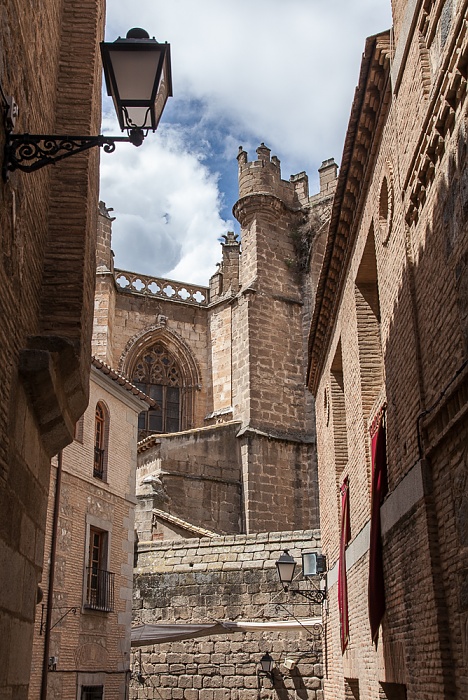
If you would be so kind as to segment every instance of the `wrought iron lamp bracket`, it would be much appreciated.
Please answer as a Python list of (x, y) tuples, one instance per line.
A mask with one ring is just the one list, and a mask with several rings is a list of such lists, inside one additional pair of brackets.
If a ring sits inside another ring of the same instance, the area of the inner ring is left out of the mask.
[(129, 131), (129, 135), (120, 137), (109, 137), (101, 135), (93, 136), (43, 135), (19, 134), (7, 133), (4, 156), (3, 169), (3, 179), (7, 181), (9, 172), (20, 170), (24, 172), (32, 172), (76, 154), (97, 146), (103, 148), (106, 153), (114, 152), (116, 142), (129, 142), (136, 146), (141, 146), (146, 134), (142, 129), (134, 128)]
[(309, 590), (293, 589), (288, 588), (290, 587), (285, 587), (285, 590), (290, 592), (293, 595), (300, 595), (308, 599), (312, 604), (316, 605), (320, 605), (324, 603), (327, 597), (327, 591), (322, 589)]
[[(75, 616), (77, 611), (77, 606), (73, 606), (66, 610), (66, 611), (55, 623), (55, 624), (50, 627), (50, 630), (54, 629), (71, 611)], [(42, 610), (40, 628), (39, 634), (42, 635), (45, 631), (46, 627), (46, 623), (44, 620), (44, 614), (45, 604), (42, 605)]]

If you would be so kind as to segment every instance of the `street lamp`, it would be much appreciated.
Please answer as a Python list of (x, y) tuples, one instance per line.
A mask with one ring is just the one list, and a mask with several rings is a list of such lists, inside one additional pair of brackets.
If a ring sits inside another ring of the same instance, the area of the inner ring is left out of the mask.
[(260, 660), (261, 672), (270, 678), (272, 678), (273, 674), (274, 661), (269, 652), (266, 652)]
[[(315, 605), (322, 604), (326, 599), (327, 593), (326, 588), (316, 588), (312, 590), (303, 590), (299, 588), (289, 589), (293, 580), (296, 564), (294, 558), (290, 555), (288, 549), (284, 551), (276, 562), (276, 565), (280, 581), (285, 591), (289, 591), (293, 595), (298, 594), (306, 598)], [(302, 566), (303, 576), (306, 578), (317, 575), (323, 575), (326, 571), (326, 560), (325, 556), (313, 552), (302, 554)]]
[(105, 79), (108, 95), (112, 97), (121, 129), (127, 130), (130, 135), (135, 131), (156, 130), (168, 97), (172, 95), (170, 56), (170, 44), (159, 44), (155, 39), (151, 39), (145, 29), (135, 28), (128, 32), (125, 39), (119, 38), (114, 42), (102, 42), (100, 46)]
[(4, 120), (6, 135), (3, 169), (3, 179), (7, 180), (9, 172), (16, 170), (31, 172), (96, 146), (103, 147), (106, 152), (114, 152), (116, 142), (130, 142), (140, 147), (149, 130), (156, 130), (168, 97), (172, 95), (170, 48), (168, 43), (160, 44), (143, 29), (135, 28), (129, 31), (125, 39), (119, 38), (114, 42), (102, 42), (100, 46), (107, 91), (113, 100), (120, 127), (129, 135), (120, 137), (51, 135), (13, 134), (19, 108), (12, 97), (6, 98), (7, 108)]

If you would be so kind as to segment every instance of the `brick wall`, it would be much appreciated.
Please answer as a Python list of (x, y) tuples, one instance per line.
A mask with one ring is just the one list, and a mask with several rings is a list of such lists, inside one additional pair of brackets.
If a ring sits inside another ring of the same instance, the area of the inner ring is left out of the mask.
[[(464, 280), (467, 252), (466, 181), (467, 76), (461, 76), (453, 93), (453, 68), (467, 51), (463, 21), (467, 3), (454, 4), (445, 40), (434, 54), (441, 18), (448, 4), (405, 3), (417, 18), (420, 30), (406, 34), (402, 17), (404, 3), (395, 3), (396, 55), (391, 67), (378, 48), (384, 37), (367, 40), (358, 90), (359, 110), (354, 102), (346, 142), (326, 255), (312, 324), (310, 376), (316, 398), (319, 477), (323, 547), (330, 562), (330, 613), (327, 639), (329, 676), (325, 684), (325, 697), (400, 698), (464, 697), (467, 691), (464, 538), (461, 525), (466, 502), (452, 483), (466, 483), (465, 450), (461, 446), (466, 430), (466, 353)], [(389, 493), (381, 507), (386, 608), (377, 649), (371, 643), (367, 610), (371, 500), (370, 426), (380, 407), (386, 404), (386, 414)], [(351, 541), (347, 551), (350, 639), (346, 652), (341, 654), (337, 594), (340, 513), (336, 475), (339, 470), (339, 482), (347, 474), (350, 486)], [(338, 354), (342, 353), (343, 395), (346, 421), (347, 461), (342, 467), (342, 430), (335, 418), (338, 409), (335, 382)], [(422, 82), (421, 33), (433, 55), (429, 85)], [(369, 123), (370, 104), (380, 92), (380, 115)], [(378, 294), (376, 299), (368, 246), (372, 238)], [(372, 154), (364, 162), (366, 131), (371, 123)], [(453, 95), (452, 105), (442, 108), (443, 95)], [(399, 55), (399, 41), (407, 41), (408, 52)], [(365, 186), (356, 191), (357, 175)]]
[[(137, 419), (138, 411), (145, 404), (94, 367), (91, 374), (90, 403), (84, 415), (82, 435), (63, 451), (63, 457), (54, 587), (50, 655), (58, 658), (56, 669), (48, 674), (48, 697), (63, 700), (76, 700), (77, 687), (82, 683), (104, 685), (106, 694), (113, 698), (125, 698), (129, 663), (132, 582), (134, 551), (134, 523)], [(106, 554), (100, 568), (114, 574), (114, 603), (112, 612), (86, 609), (87, 588), (86, 569), (89, 565), (90, 526), (107, 532)], [(106, 407), (105, 470), (102, 480), (94, 475), (95, 408), (99, 401)], [(41, 622), (45, 622), (45, 608), (42, 615), (37, 615), (34, 631), (34, 649), (30, 691), (31, 700), (38, 698), (41, 681), (44, 635), (40, 631)], [(55, 496), (56, 463), (53, 468), (48, 511), (48, 537), (45, 550), (45, 561), (50, 564), (50, 537)], [(49, 565), (46, 565), (41, 583), (44, 593), (44, 604), (48, 603)], [(87, 683), (80, 674), (89, 674)]]
[[(30, 174), (12, 172), (8, 182), (0, 183), (0, 278), (3, 291), (1, 304), (0, 379), (1, 390), (0, 413), (0, 509), (1, 513), (0, 552), (3, 563), (0, 585), (0, 623), (3, 661), (0, 673), (0, 695), (22, 699), (27, 698), (37, 586), (40, 580), (50, 472), (50, 457), (72, 440), (74, 423), (87, 405), (92, 298), (94, 286), (95, 239), (99, 157), (97, 152), (80, 155), (65, 163)], [(14, 0), (0, 7), (0, 77), (3, 93), (14, 98), (20, 108), (15, 133), (98, 133), (100, 118), (101, 71), (97, 61), (98, 43), (103, 33), (103, 4), (97, 0), (87, 0), (78, 7), (67, 0), (48, 0), (38, 8), (23, 0)], [(0, 147), (3, 151), (6, 134), (0, 127)]]

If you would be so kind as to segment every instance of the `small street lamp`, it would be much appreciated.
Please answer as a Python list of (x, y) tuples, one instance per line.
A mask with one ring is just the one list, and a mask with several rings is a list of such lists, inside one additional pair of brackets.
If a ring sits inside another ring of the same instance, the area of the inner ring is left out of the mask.
[(103, 147), (106, 152), (114, 152), (116, 142), (129, 142), (140, 147), (149, 130), (156, 130), (167, 100), (172, 94), (170, 47), (168, 43), (160, 44), (143, 29), (135, 28), (129, 31), (125, 39), (119, 38), (114, 42), (102, 42), (100, 46), (107, 91), (113, 100), (120, 127), (129, 135), (121, 137), (54, 135), (12, 134), (20, 110), (13, 97), (6, 98), (7, 108), (4, 119), (6, 135), (2, 177), (7, 181), (9, 172), (16, 170), (31, 172), (96, 146)]
[(146, 129), (156, 130), (167, 100), (172, 93), (170, 57), (170, 44), (159, 44), (155, 39), (151, 39), (145, 29), (135, 28), (128, 31), (125, 39), (119, 38), (114, 42), (102, 42), (100, 46), (105, 79), (108, 95), (112, 97), (119, 122), (122, 131), (127, 130), (130, 136), (136, 131), (141, 132)]
[(260, 660), (261, 672), (270, 678), (272, 678), (273, 674), (274, 661), (269, 652), (266, 652)]
[[(306, 598), (312, 603), (317, 605), (322, 603), (326, 600), (327, 594), (326, 587), (310, 590), (303, 590), (298, 588), (290, 589), (290, 586), (293, 580), (296, 564), (294, 558), (290, 555), (288, 549), (284, 551), (276, 562), (276, 565), (280, 581), (285, 591), (289, 591), (293, 595), (298, 594)], [(302, 566), (303, 576), (307, 578), (312, 576), (324, 574), (326, 571), (326, 558), (322, 555), (313, 552), (302, 554)]]

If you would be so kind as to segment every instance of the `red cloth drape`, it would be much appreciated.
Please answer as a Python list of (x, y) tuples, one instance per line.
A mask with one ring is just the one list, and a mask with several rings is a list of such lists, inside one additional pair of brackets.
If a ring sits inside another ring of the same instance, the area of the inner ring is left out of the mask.
[(369, 617), (372, 642), (378, 645), (379, 628), (385, 609), (385, 596), (380, 511), (381, 504), (388, 491), (386, 453), (385, 413), (381, 410), (371, 428), (372, 479), (371, 502), (371, 516), (370, 539), (368, 597)]
[(346, 476), (340, 489), (341, 497), (341, 521), (340, 544), (340, 550), (338, 566), (338, 597), (340, 621), (341, 641), (342, 654), (347, 647), (349, 640), (348, 592), (347, 587), (346, 560), (346, 548), (350, 540), (350, 525), (349, 502), (349, 480)]

